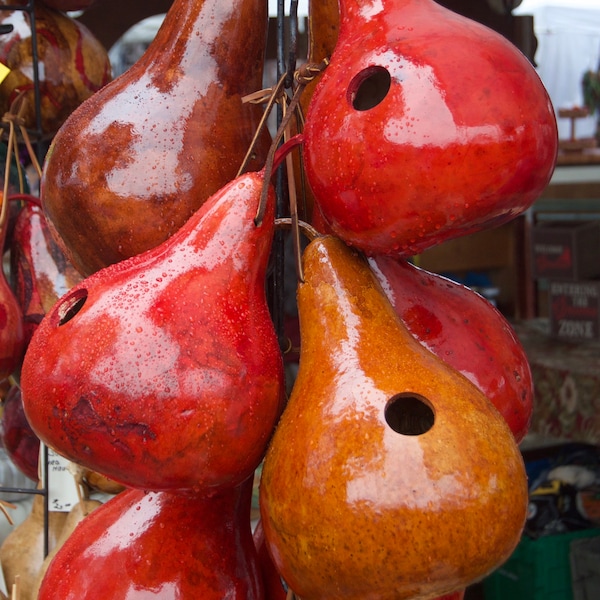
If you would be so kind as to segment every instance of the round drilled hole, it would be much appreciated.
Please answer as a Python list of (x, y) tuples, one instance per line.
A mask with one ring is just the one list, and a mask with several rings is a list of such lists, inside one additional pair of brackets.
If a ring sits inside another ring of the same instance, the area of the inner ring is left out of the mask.
[(391, 77), (387, 69), (377, 66), (373, 66), (362, 71), (354, 77), (350, 84), (348, 91), (349, 100), (355, 110), (362, 111), (366, 111), (371, 109), (378, 105), (388, 94), (391, 84)]
[(385, 419), (388, 425), (396, 432), (403, 435), (416, 436), (424, 434), (433, 427), (435, 420), (435, 415), (433, 410), (427, 401), (423, 398), (415, 395), (407, 394), (399, 394), (390, 399), (385, 409)]
[(61, 302), (56, 311), (57, 321), (57, 326), (62, 326), (68, 322), (76, 316), (85, 304), (88, 295), (87, 290), (82, 289), (76, 291)]

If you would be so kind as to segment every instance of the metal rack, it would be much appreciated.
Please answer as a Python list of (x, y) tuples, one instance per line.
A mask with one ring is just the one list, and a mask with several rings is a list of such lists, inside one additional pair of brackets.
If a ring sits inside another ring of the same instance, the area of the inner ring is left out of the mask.
[[(33, 146), (36, 152), (38, 161), (42, 164), (44, 148), (41, 142), (43, 137), (41, 117), (41, 96), (39, 62), (38, 46), (34, 0), (28, 0), (25, 5), (0, 5), (0, 12), (15, 11), (22, 11), (26, 13), (30, 23), (32, 50), (32, 60), (33, 90), (36, 122), (34, 131), (29, 132), (33, 141)], [(42, 445), (41, 461), (42, 479), (45, 483), (42, 487), (36, 489), (18, 488), (0, 486), (1, 492), (29, 495), (42, 495), (44, 499), (44, 554), (47, 555), (49, 551), (48, 515), (49, 511), (48, 476), (48, 449)], [(13, 29), (12, 25), (0, 25), (0, 35), (5, 35), (11, 33)]]

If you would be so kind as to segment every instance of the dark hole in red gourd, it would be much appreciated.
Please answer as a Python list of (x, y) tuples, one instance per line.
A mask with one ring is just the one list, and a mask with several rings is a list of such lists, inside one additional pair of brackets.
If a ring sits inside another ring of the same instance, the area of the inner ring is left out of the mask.
[(83, 289), (77, 291), (63, 300), (57, 308), (55, 314), (58, 319), (56, 325), (61, 326), (67, 323), (77, 315), (84, 305), (87, 299), (87, 290)]
[(424, 434), (433, 427), (435, 419), (435, 415), (433, 410), (427, 401), (423, 398), (415, 395), (407, 394), (398, 394), (389, 400), (385, 409), (385, 419), (390, 428), (399, 434), (406, 435), (415, 436)]
[(385, 98), (389, 91), (391, 83), (391, 76), (386, 68), (378, 66), (372, 66), (362, 71), (354, 77), (350, 83), (348, 90), (348, 98), (354, 109), (360, 111), (366, 111), (371, 109), (378, 105)]

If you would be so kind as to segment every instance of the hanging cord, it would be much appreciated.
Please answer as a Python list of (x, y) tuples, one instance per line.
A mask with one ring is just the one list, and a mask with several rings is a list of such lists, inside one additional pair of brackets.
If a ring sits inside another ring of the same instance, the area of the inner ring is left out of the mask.
[(254, 220), (257, 226), (261, 224), (264, 216), (268, 191), (268, 187), (272, 174), (275, 154), (280, 142), (294, 115), (299, 106), (301, 95), (307, 85), (327, 67), (330, 62), (326, 59), (318, 64), (311, 63), (304, 65), (295, 73), (295, 79), (297, 86), (288, 107), (270, 147), (265, 164), (265, 183), (262, 190), (261, 199), (257, 213)]
[(7, 124), (9, 131), (8, 137), (4, 178), (2, 194), (2, 206), (0, 212), (0, 230), (4, 227), (8, 218), (8, 207), (10, 199), (8, 193), (10, 177), (10, 169), (14, 153), (19, 180), (19, 194), (14, 196), (14, 199), (24, 199), (26, 195), (23, 194), (24, 188), (24, 176), (22, 167), (18, 157), (19, 148), (16, 129), (18, 127), (23, 141), (28, 152), (32, 164), (36, 170), (39, 177), (41, 177), (42, 170), (25, 126), (23, 115), (27, 106), (27, 99), (23, 90), (15, 99), (12, 103), (8, 112), (6, 112), (2, 118), (2, 123)]

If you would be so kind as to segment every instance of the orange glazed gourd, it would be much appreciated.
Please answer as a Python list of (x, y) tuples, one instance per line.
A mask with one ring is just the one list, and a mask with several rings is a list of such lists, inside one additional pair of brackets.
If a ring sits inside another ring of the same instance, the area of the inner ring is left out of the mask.
[(262, 522), (269, 551), (282, 577), (302, 600), (396, 600), (440, 595), (460, 590), (490, 572), (510, 556), (520, 538), (527, 507), (527, 484), (523, 462), (512, 433), (496, 409), (473, 384), (418, 343), (399, 320), (364, 259), (335, 237), (322, 237), (311, 242), (303, 255), (304, 282), (299, 284), (298, 299), (301, 340), (300, 368), (293, 391), (274, 435), (263, 465), (260, 496)]

